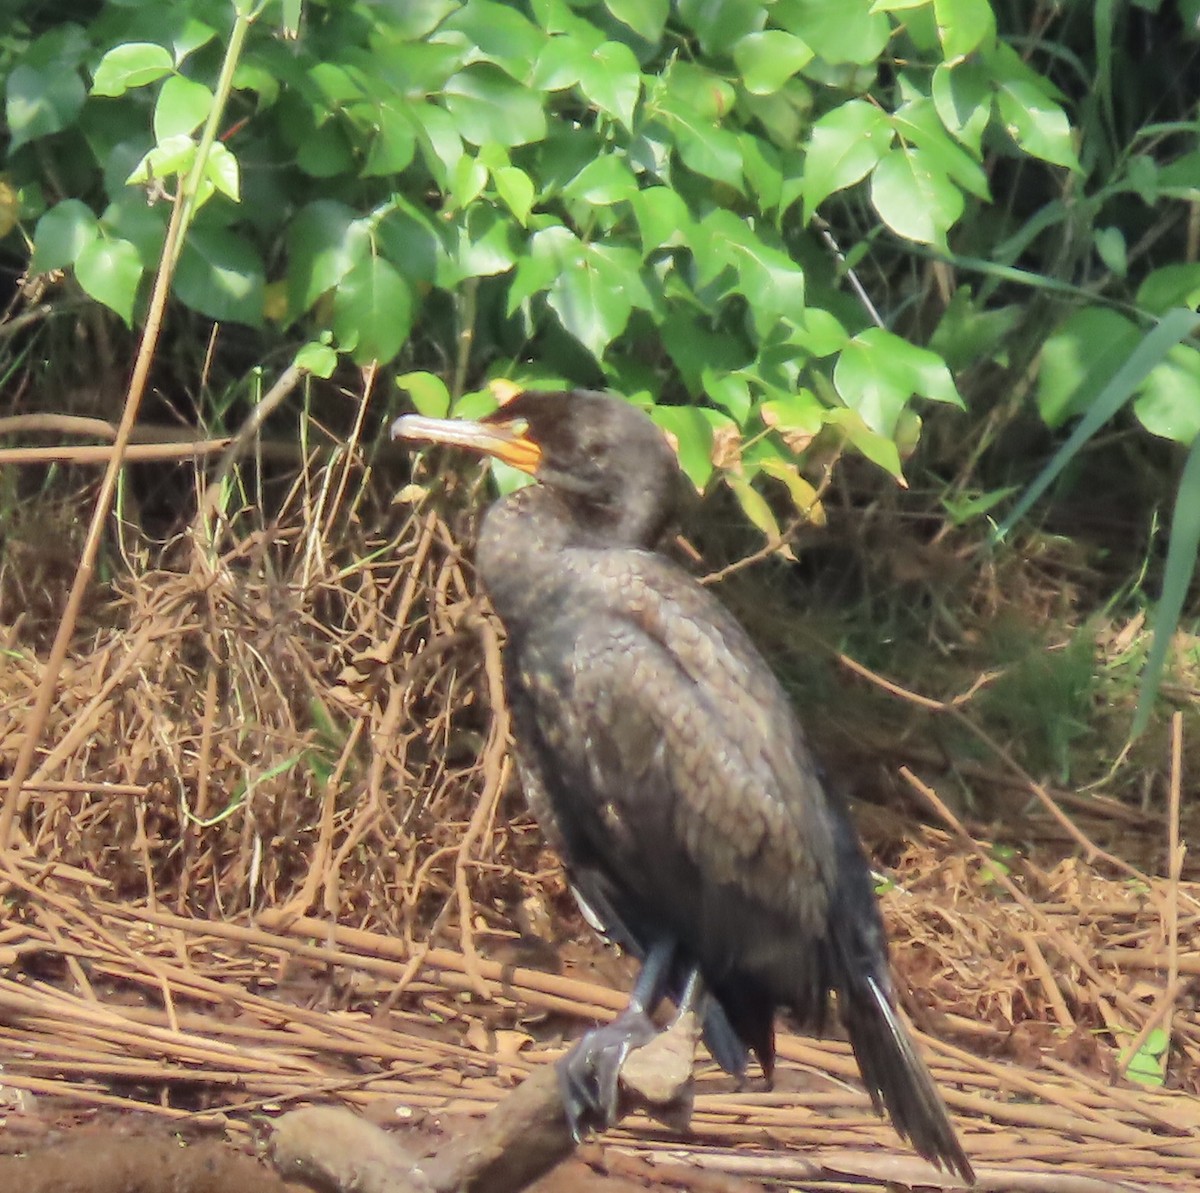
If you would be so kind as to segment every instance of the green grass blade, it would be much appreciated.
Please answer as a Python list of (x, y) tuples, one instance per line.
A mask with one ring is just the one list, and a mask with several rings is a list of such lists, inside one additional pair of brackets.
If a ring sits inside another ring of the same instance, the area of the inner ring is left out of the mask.
[(1168, 353), (1200, 324), (1200, 315), (1187, 308), (1177, 308), (1166, 313), (1130, 354), (1126, 361), (1096, 395), (1072, 434), (1034, 481), (993, 536), (1001, 541), (1053, 482), (1065, 466), (1100, 427), (1104, 425), (1129, 398), (1154, 367), (1161, 363)]
[(1130, 738), (1138, 737), (1148, 724), (1164, 666), (1196, 564), (1197, 553), (1200, 548), (1200, 436), (1193, 441), (1181, 476), (1174, 507), (1162, 593), (1154, 615), (1152, 644), (1145, 665)]

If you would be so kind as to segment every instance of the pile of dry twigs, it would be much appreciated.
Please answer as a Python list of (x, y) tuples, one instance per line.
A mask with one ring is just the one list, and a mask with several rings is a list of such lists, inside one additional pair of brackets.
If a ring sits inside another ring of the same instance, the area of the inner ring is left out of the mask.
[[(123, 578), (88, 608), (45, 726), (33, 775), (5, 809), (0, 934), (0, 1081), (10, 1133), (125, 1110), (246, 1140), (260, 1118), (300, 1103), (332, 1100), (410, 1125), (480, 1113), (563, 1048), (564, 1038), (624, 1005), (621, 989), (589, 967), (601, 955), (574, 918), (559, 875), (515, 793), (499, 674), (501, 641), (454, 534), (419, 495), (366, 519), (345, 461), (305, 476), (269, 523), (231, 517), (218, 535), (191, 529), (145, 564), (130, 552)], [(1200, 973), (1200, 885), (1184, 881), (1180, 818), (1182, 721), (1176, 720), (1170, 803), (1158, 819), (1169, 862), (1164, 873), (1144, 873), (1099, 847), (1038, 783), (996, 758), (1004, 783), (1022, 785), (1061, 848), (1057, 863), (997, 862), (983, 825), (964, 823), (936, 796), (936, 767), (899, 771), (941, 823), (907, 829), (883, 899), (908, 1009), (985, 1188), (1022, 1190), (1195, 1189), (1200, 1172), (1200, 1030), (1193, 1017), (1193, 975)], [(784, 1036), (778, 1086), (734, 1088), (710, 1065), (702, 1068), (687, 1140), (634, 1118), (610, 1141), (645, 1158), (817, 1189), (939, 1183), (871, 1113), (846, 1044)], [(0, 575), (0, 768), (16, 756), (42, 673), (44, 651)], [(559, 946), (578, 929), (565, 972), (536, 941)], [(1126, 1075), (1158, 1057), (1145, 1085)]]

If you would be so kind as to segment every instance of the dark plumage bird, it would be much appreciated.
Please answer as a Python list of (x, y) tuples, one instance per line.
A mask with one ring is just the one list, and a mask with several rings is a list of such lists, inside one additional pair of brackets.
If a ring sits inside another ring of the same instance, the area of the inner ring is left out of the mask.
[(503, 661), (524, 787), (590, 918), (644, 961), (629, 1009), (615, 1023), (592, 1032), (560, 1073), (572, 1128), (606, 1124), (616, 1110), (617, 1072), (626, 1052), (653, 1032), (647, 1015), (665, 995), (704, 1014), (706, 1040), (719, 1064), (740, 1076), (751, 1048), (769, 1076), (774, 1063), (774, 1010), (787, 1007), (800, 1027), (820, 1033), (834, 1002), (874, 1104), (921, 1155), (973, 1182), (973, 1173), (927, 1069), (896, 1012), (885, 938), (868, 865), (843, 802), (823, 779), (783, 690), (739, 624), (706, 590), (655, 549), (675, 520), (685, 481), (665, 436), (645, 414), (619, 398), (598, 393), (526, 391), (478, 423), (403, 417), (392, 428), (397, 438), (453, 444), (504, 460), (540, 481), (495, 503), (483, 518), (477, 553), (477, 569), (508, 635)]

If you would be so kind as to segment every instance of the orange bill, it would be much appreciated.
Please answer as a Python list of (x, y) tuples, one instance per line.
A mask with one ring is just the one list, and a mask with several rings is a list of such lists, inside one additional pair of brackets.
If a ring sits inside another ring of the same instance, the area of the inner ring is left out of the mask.
[(494, 458), (531, 475), (536, 473), (542, 455), (540, 447), (527, 436), (527, 425), (521, 417), (504, 422), (502, 416), (492, 416), (498, 420), (486, 422), (431, 418), (412, 414), (400, 417), (392, 424), (391, 437), (395, 439), (451, 445)]

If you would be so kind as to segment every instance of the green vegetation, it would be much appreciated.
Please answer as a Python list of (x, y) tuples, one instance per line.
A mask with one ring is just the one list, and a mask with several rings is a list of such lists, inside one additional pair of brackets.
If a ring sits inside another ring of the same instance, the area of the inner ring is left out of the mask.
[[(268, 372), (294, 361), (318, 377), (377, 361), (402, 383), (374, 391), (433, 413), (484, 408), (489, 380), (609, 386), (654, 409), (698, 488), (725, 489), (771, 544), (798, 518), (821, 519), (825, 466), (854, 455), (927, 492), (954, 527), (999, 517), (1024, 492), (1003, 528), (1018, 527), (1043, 492), (1060, 502), (1107, 480), (1090, 454), (1100, 431), (1136, 442), (1136, 464), (1162, 479), (1134, 515), (1149, 536), (1154, 504), (1175, 497), (1158, 624), (1146, 671), (1155, 683), (1185, 604), (1200, 535), (1200, 352), (1192, 343), (1200, 286), (1193, 220), (1200, 179), (1194, 117), (1197, 0), (1132, 6), (1077, 1), (1033, 6), (1002, 0), (602, 0), (413, 0), (409, 3), (188, 0), (166, 6), (99, 0), (83, 7), (31, 6), (0, 37), (7, 141), (0, 167), (0, 260), (48, 306), (28, 328), (0, 337), (0, 373), (47, 412), (61, 409), (54, 374), (73, 324), (125, 351), (124, 332), (145, 320), (175, 196), (185, 202), (158, 384), (194, 388), (213, 323), (239, 330), (235, 350), (205, 362), (195, 417), (209, 429), (240, 424)], [(1047, 763), (1062, 773), (1076, 710), (1049, 740)], [(1062, 686), (1030, 674), (1030, 717)], [(1063, 674), (1072, 711), (1082, 700), (1074, 663)]]

